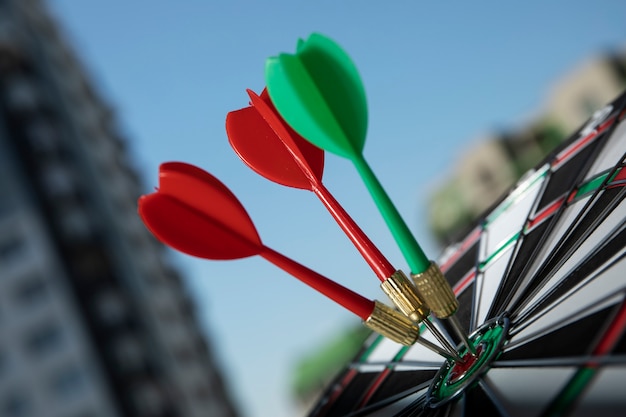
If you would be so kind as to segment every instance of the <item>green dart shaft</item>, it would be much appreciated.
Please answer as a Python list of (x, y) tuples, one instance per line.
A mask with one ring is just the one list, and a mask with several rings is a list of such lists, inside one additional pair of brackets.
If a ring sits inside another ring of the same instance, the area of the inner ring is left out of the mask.
[(430, 266), (430, 262), (417, 242), (384, 189), (366, 161), (361, 155), (356, 155), (352, 160), (384, 219), (399, 247), (413, 274), (418, 274), (423, 272)]

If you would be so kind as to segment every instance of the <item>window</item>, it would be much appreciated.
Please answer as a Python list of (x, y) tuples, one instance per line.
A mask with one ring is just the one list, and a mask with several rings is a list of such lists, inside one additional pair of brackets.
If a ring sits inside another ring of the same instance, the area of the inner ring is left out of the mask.
[(2, 377), (6, 372), (9, 365), (8, 355), (6, 351), (2, 348), (0, 346), (0, 380)]
[(115, 356), (121, 369), (130, 370), (141, 368), (144, 364), (144, 356), (141, 342), (138, 338), (130, 334), (128, 334), (118, 338), (114, 343)]
[(127, 312), (126, 304), (122, 295), (118, 292), (112, 289), (105, 289), (96, 297), (95, 304), (99, 318), (108, 325), (114, 325), (120, 323), (125, 319)]
[(35, 329), (26, 337), (25, 344), (26, 349), (32, 356), (46, 356), (58, 350), (62, 346), (63, 340), (62, 333), (60, 328), (57, 324), (46, 323), (46, 324)]
[(72, 365), (61, 370), (54, 374), (51, 380), (51, 389), (55, 397), (65, 400), (73, 398), (80, 395), (84, 392), (86, 383), (86, 378), (84, 373), (78, 366)]
[(36, 305), (45, 300), (47, 291), (46, 284), (42, 278), (38, 276), (24, 276), (19, 282), (14, 291), (14, 299), (17, 304), (27, 307)]
[(146, 381), (135, 388), (133, 394), (135, 405), (140, 415), (161, 415), (163, 404), (163, 397), (157, 385), (150, 382)]
[(27, 125), (27, 136), (31, 145), (35, 151), (43, 153), (49, 153), (55, 150), (58, 145), (58, 135), (53, 125), (48, 121), (42, 118), (37, 118)]
[(30, 402), (26, 395), (26, 391), (17, 391), (10, 394), (2, 400), (0, 411), (0, 415), (7, 417), (21, 417), (26, 416), (30, 413), (31, 406)]
[(25, 250), (26, 246), (24, 239), (16, 233), (7, 233), (0, 237), (0, 264), (7, 263), (11, 262), (20, 257)]
[(47, 192), (53, 196), (70, 195), (74, 190), (76, 182), (70, 170), (60, 162), (54, 162), (50, 161), (42, 167), (41, 174), (42, 180)]
[(186, 365), (193, 364), (198, 358), (197, 353), (193, 345), (183, 344), (175, 348), (174, 354), (177, 360), (182, 364)]
[(31, 110), (37, 106), (38, 99), (37, 96), (37, 92), (33, 84), (27, 78), (21, 77), (15, 77), (15, 78), (8, 80), (7, 93), (8, 104), (11, 110), (26, 111)]
[(73, 205), (64, 209), (61, 218), (61, 223), (64, 233), (68, 238), (76, 240), (89, 238), (92, 234), (92, 225), (89, 217), (85, 210), (77, 205)]
[(108, 255), (103, 249), (103, 248), (96, 244), (89, 245), (83, 244), (84, 245), (77, 246), (72, 255), (72, 266), (74, 271), (81, 279), (88, 280), (93, 280), (104, 279), (110, 271)]

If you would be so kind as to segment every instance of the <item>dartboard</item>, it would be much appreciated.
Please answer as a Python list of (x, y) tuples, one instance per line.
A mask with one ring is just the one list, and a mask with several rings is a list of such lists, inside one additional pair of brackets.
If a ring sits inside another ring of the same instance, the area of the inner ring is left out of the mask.
[[(438, 262), (461, 303), (457, 315), (480, 351), (477, 359), (462, 366), (444, 360), (419, 344), (406, 347), (374, 334), (327, 389), (311, 412), (311, 416), (497, 416), (626, 415), (626, 263), (625, 258), (626, 224), (626, 129), (625, 94), (595, 114), (582, 128), (534, 169), (529, 172), (491, 209), (481, 217), (465, 237), (445, 250)], [(422, 337), (433, 339), (426, 328), (422, 328)], [(443, 321), (437, 325), (454, 337)]]

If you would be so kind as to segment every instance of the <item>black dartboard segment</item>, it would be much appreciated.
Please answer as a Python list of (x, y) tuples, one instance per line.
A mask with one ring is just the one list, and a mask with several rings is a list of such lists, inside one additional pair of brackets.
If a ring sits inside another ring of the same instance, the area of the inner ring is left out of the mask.
[[(326, 391), (310, 416), (524, 416), (537, 417), (593, 415), (623, 415), (626, 405), (626, 203), (626, 127), (624, 106), (626, 93), (599, 112), (566, 142), (526, 176), (489, 212), (477, 220), (476, 227), (461, 241), (448, 247), (438, 261), (460, 302), (457, 318), (466, 329), (473, 331), (495, 317), (506, 316), (511, 320), (507, 338), (499, 354), (476, 382), (439, 407), (431, 407), (427, 390), (444, 361), (419, 344), (406, 348), (381, 337), (372, 336), (357, 356)], [(434, 321), (447, 334), (453, 334), (445, 322)], [(436, 341), (424, 328), (422, 337)]]

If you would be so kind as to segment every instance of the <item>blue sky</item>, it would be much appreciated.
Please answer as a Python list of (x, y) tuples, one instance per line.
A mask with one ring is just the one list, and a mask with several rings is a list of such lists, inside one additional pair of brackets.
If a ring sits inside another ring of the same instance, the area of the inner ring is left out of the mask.
[[(489, 131), (519, 124), (538, 111), (551, 85), (570, 69), (597, 53), (626, 44), (626, 2), (618, 0), (581, 1), (467, 2), (329, 0), (307, 1), (205, 1), (157, 2), (144, 0), (93, 2), (73, 0), (48, 0), (103, 96), (112, 104), (146, 182), (147, 190), (156, 185), (158, 164), (175, 159), (195, 164), (215, 174), (236, 194), (248, 210), (265, 244), (371, 298), (383, 298), (375, 277), (313, 194), (272, 184), (249, 170), (229, 147), (224, 127), (227, 112), (247, 105), (246, 87), (261, 92), (265, 59), (280, 52), (293, 52), (297, 39), (316, 31), (334, 38), (348, 51), (362, 74), (369, 102), (369, 130), (364, 155), (429, 256), (435, 259), (439, 252), (426, 231), (425, 198), (478, 137)], [(295, 362), (357, 319), (258, 257), (232, 262), (209, 262), (180, 255), (175, 257), (199, 306), (199, 311), (244, 416), (293, 416), (295, 412), (289, 396), (289, 376)], [(331, 155), (327, 157), (324, 183), (397, 268), (408, 269), (351, 163)]]

